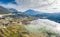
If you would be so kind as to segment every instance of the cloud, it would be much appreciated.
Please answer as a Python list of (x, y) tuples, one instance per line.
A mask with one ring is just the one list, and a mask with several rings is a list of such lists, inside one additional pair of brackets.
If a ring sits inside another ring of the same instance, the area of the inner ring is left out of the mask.
[(59, 3), (60, 0), (15, 0), (14, 2), (18, 3), (17, 4), (9, 3), (8, 4), (0, 3), (0, 5), (1, 5), (7, 8), (13, 8), (19, 11), (22, 11), (23, 12), (29, 9), (32, 9), (37, 11), (48, 12), (52, 13), (53, 12), (60, 12), (60, 1)]
[[(55, 1), (53, 0), (16, 0), (17, 3), (23, 7), (34, 8), (39, 7), (41, 7), (44, 6), (42, 7), (47, 6), (53, 3)], [(49, 1), (50, 1), (50, 2), (49, 3)]]
[(21, 7), (15, 4), (10, 3), (6, 4), (0, 2), (0, 5), (4, 7), (10, 9), (8, 8), (13, 8), (19, 11), (23, 11)]
[(23, 9), (32, 9), (40, 11), (49, 12), (60, 12), (60, 3), (59, 2), (60, 0), (15, 0), (19, 6), (20, 5), (22, 8)]

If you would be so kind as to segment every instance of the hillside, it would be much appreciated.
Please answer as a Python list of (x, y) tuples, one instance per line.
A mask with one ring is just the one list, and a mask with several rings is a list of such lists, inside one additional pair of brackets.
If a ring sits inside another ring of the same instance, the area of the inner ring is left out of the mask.
[(0, 14), (7, 14), (11, 13), (9, 10), (1, 6), (0, 7)]

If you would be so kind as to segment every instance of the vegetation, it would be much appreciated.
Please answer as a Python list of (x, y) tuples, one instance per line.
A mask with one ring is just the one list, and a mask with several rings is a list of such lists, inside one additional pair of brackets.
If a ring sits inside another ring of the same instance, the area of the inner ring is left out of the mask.
[[(24, 37), (25, 36), (25, 37), (29, 35), (28, 31), (23, 26), (20, 25), (11, 25), (5, 28), (2, 28), (0, 29), (0, 37)], [(25, 36), (25, 35), (27, 35)]]
[(28, 17), (30, 18), (26, 17), (24, 18), (20, 19), (22, 18), (11, 18), (13, 19), (9, 18), (1, 19), (0, 22), (0, 37), (60, 37), (60, 36), (53, 31), (53, 33), (48, 27), (42, 26), (41, 25), (39, 29), (31, 28), (30, 28), (27, 26), (31, 24), (29, 22), (33, 20), (37, 20), (33, 17), (34, 18)]

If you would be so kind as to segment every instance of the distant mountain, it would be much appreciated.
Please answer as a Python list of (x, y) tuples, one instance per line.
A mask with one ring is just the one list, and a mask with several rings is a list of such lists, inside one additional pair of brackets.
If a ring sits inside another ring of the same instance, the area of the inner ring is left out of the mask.
[(10, 11), (14, 14), (18, 14), (17, 15), (21, 13), (22, 12), (17, 11), (16, 9), (10, 8), (9, 11)]
[(53, 21), (58, 22), (60, 23), (60, 13), (49, 13), (45, 12), (47, 13), (36, 11), (30, 9), (26, 11), (19, 15), (24, 16), (30, 16), (37, 17), (43, 19), (48, 19)]
[(26, 11), (22, 14), (27, 15), (35, 15), (40, 14), (40, 12), (29, 9), (29, 10)]
[(8, 9), (12, 12), (18, 12), (16, 9), (10, 8)]
[[(33, 10), (30, 9), (24, 12), (19, 12), (15, 9), (12, 8), (8, 10), (5, 8), (0, 6), (0, 14), (6, 14), (11, 12), (12, 13), (16, 15), (14, 16), (20, 17), (18, 16), (25, 17), (29, 16), (36, 17), (43, 19), (47, 19), (60, 23), (60, 13), (47, 13), (46, 11), (46, 13)], [(12, 14), (12, 16), (13, 16), (13, 15)]]
[(11, 13), (9, 10), (1, 6), (0, 7), (0, 14), (7, 14)]
[(38, 17), (42, 19), (47, 19), (52, 20), (56, 22), (60, 23), (60, 13), (45, 13), (43, 14), (38, 14), (34, 16), (37, 17)]

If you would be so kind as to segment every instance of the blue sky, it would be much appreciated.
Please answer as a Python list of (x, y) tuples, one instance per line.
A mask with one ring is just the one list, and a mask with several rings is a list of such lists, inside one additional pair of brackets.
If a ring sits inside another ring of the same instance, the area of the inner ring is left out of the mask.
[(6, 4), (11, 3), (15, 4), (16, 3), (15, 0), (0, 0), (0, 2)]
[(0, 0), (0, 6), (2, 6), (6, 8), (13, 8), (19, 11), (22, 11), (23, 12), (29, 9), (32, 9), (37, 11), (48, 12), (52, 13), (55, 12), (60, 12), (60, 0)]

